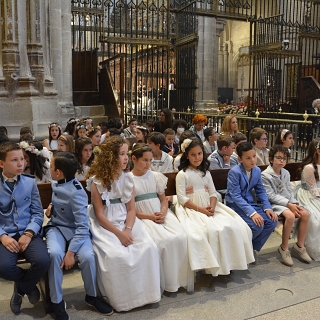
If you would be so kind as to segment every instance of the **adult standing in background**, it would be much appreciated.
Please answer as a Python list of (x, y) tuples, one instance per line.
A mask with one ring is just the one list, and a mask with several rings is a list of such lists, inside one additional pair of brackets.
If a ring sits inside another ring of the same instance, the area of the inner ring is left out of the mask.
[(196, 114), (192, 120), (193, 124), (190, 128), (189, 130), (193, 132), (197, 138), (199, 138), (203, 143), (205, 140), (204, 130), (206, 127), (206, 125), (208, 121), (208, 119), (205, 115), (201, 114)]
[(172, 113), (170, 109), (162, 109), (160, 112), (160, 121), (155, 122), (155, 124), (154, 131), (163, 133), (167, 128), (172, 128), (173, 122), (173, 117)]
[(238, 123), (236, 117), (232, 114), (228, 115), (224, 118), (224, 119), (221, 126), (221, 134), (229, 134), (232, 136), (236, 133), (238, 132)]

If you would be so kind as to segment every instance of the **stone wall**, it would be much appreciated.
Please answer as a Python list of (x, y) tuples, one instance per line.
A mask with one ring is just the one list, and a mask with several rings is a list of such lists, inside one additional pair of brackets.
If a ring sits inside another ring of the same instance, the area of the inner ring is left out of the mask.
[[(64, 0), (2, 0), (0, 4), (1, 20), (0, 29), (2, 40), (0, 51), (0, 124), (7, 127), (10, 138), (17, 140), (21, 126), (31, 126), (35, 136), (40, 139), (48, 136), (48, 124), (54, 120), (62, 124), (64, 114), (73, 115), (71, 69), (71, 2)], [(62, 110), (69, 108), (68, 112)]]

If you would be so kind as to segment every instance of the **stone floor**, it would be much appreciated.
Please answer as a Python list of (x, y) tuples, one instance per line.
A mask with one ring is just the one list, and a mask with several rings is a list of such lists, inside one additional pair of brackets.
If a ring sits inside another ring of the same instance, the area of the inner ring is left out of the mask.
[[(309, 265), (302, 262), (293, 253), (294, 266), (290, 268), (281, 264), (277, 251), (281, 238), (274, 232), (259, 255), (259, 264), (250, 266), (247, 271), (232, 271), (231, 275), (214, 277), (198, 273), (196, 277), (195, 291), (191, 295), (182, 289), (175, 294), (164, 294), (160, 302), (133, 310), (129, 312), (115, 313), (110, 318), (98, 314), (84, 303), (84, 292), (81, 277), (79, 270), (75, 269), (65, 273), (64, 282), (64, 297), (67, 304), (67, 311), (72, 319), (107, 319), (130, 320), (151, 319), (182, 320), (221, 319), (257, 319), (261, 320), (270, 319), (320, 319), (320, 262), (313, 262)], [(41, 301), (33, 307), (25, 298), (23, 301), (21, 313), (18, 317), (11, 313), (9, 305), (13, 287), (11, 283), (0, 280), (0, 319), (19, 319), (23, 320), (32, 319), (39, 319), (50, 320), (53, 315), (45, 314)], [(293, 239), (290, 245), (292, 247)]]

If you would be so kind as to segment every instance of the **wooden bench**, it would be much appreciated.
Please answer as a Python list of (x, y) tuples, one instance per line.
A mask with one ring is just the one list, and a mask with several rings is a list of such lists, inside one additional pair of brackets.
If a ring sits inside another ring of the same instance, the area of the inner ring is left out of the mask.
[[(216, 190), (222, 190), (227, 189), (227, 182), (228, 174), (230, 169), (215, 169), (210, 171)], [(178, 172), (173, 172), (171, 173), (165, 173), (165, 175), (168, 179), (167, 188), (165, 192), (166, 196), (176, 195), (176, 190), (175, 179)], [(300, 180), (298, 177), (298, 171), (301, 166), (301, 162), (294, 162), (288, 163), (285, 167), (289, 172), (291, 177), (291, 181), (296, 181)], [(268, 167), (265, 165), (258, 167), (263, 171)], [(278, 220), (284, 222), (284, 219), (281, 215)]]

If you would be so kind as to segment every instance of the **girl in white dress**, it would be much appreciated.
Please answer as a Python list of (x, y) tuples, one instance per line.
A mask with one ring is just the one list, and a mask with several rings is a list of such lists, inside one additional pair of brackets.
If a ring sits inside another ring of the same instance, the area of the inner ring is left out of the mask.
[(97, 282), (101, 295), (106, 297), (114, 309), (118, 311), (125, 311), (151, 303), (157, 302), (161, 299), (160, 286), (160, 265), (157, 247), (145, 229), (143, 224), (136, 216), (134, 201), (134, 185), (132, 173), (128, 172), (128, 146), (123, 138), (118, 136), (113, 136), (97, 148), (97, 155), (87, 175), (91, 177), (88, 181), (88, 186), (91, 191), (92, 203), (88, 208), (90, 219), (90, 227), (97, 266)]
[(92, 142), (90, 138), (86, 137), (84, 138), (78, 138), (75, 142), (75, 154), (78, 160), (78, 169), (75, 176), (79, 181), (84, 180), (91, 164), (94, 158)]
[(302, 162), (301, 184), (296, 187), (295, 192), (296, 198), (299, 202), (310, 214), (309, 226), (305, 241), (305, 246), (310, 256), (316, 261), (320, 261), (320, 183), (319, 179), (320, 165), (320, 139), (315, 139), (309, 143), (306, 157)]
[(131, 152), (132, 160), (134, 166), (132, 172), (134, 177), (135, 191), (135, 205), (137, 216), (143, 221), (148, 232), (158, 246), (161, 264), (161, 284), (163, 289), (169, 292), (176, 292), (181, 287), (188, 287), (188, 291), (192, 291), (194, 283), (194, 276), (189, 266), (187, 247), (187, 236), (178, 220), (168, 208), (168, 202), (165, 195), (165, 191), (168, 178), (161, 173), (151, 171), (150, 169), (152, 158), (152, 149), (145, 144), (141, 143), (136, 143)]
[[(35, 176), (37, 184), (44, 183), (52, 181), (50, 171), (50, 164), (45, 157), (43, 157), (40, 150), (35, 147), (31, 141), (30, 145), (25, 141), (20, 141), (19, 144), (23, 151), (24, 156), (25, 164), (24, 174), (31, 174)], [(39, 144), (41, 148), (41, 143), (39, 143)]]
[[(211, 273), (213, 276), (229, 274), (231, 270), (246, 270), (248, 264), (254, 261), (252, 243), (252, 234), (250, 229), (237, 213), (221, 203), (217, 201), (217, 193), (213, 183), (211, 175), (208, 170), (209, 166), (209, 162), (204, 157), (204, 148), (202, 142), (196, 138), (191, 138), (184, 141), (181, 145), (181, 150), (183, 154), (181, 158), (180, 170), (176, 178), (176, 189), (178, 200), (176, 207), (176, 214), (183, 226), (188, 236), (188, 240), (189, 258), (192, 270), (206, 269), (206, 273)], [(186, 194), (186, 189), (193, 186), (193, 192)]]
[(57, 150), (58, 148), (58, 138), (60, 137), (61, 133), (61, 127), (56, 123), (52, 123), (48, 126), (49, 132), (49, 138), (44, 140), (43, 142), (43, 146), (47, 148), (49, 150)]

